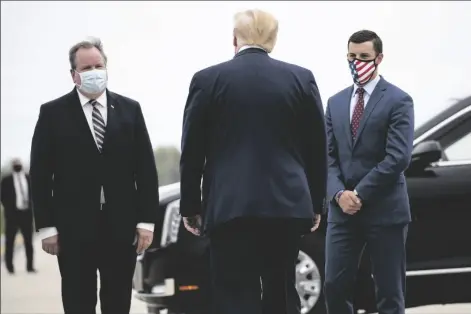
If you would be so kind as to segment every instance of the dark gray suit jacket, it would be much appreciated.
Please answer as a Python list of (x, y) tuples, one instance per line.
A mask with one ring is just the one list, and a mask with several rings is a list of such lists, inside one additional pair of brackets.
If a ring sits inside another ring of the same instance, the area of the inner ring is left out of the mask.
[[(414, 117), (413, 100), (408, 94), (381, 77), (368, 102), (361, 120), (356, 141), (352, 140), (350, 125), (350, 104), (353, 90), (352, 86), (341, 91), (328, 100), (326, 119), (329, 152), (328, 197), (330, 204), (328, 222), (343, 223), (351, 220), (365, 222), (369, 224), (380, 225), (407, 223), (411, 221), (409, 201), (404, 173), (410, 162), (413, 145)], [(358, 213), (352, 216), (344, 213), (338, 205), (334, 197), (337, 192), (344, 189), (351, 190), (356, 190), (363, 201), (363, 207)]]

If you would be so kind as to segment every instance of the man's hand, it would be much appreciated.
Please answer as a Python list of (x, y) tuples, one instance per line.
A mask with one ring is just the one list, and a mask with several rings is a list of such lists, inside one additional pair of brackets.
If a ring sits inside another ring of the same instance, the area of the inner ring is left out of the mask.
[(317, 230), (321, 221), (321, 216), (320, 214), (316, 214), (314, 218), (314, 225), (311, 229), (311, 232), (313, 232)]
[(136, 229), (137, 237), (137, 246), (136, 251), (138, 254), (142, 254), (151, 244), (153, 240), (153, 232), (146, 229), (138, 228)]
[(197, 236), (200, 236), (202, 231), (201, 232), (202, 224), (202, 217), (199, 215), (195, 215), (197, 216), (189, 217), (183, 217), (184, 224), (186, 229), (191, 233)]
[(54, 236), (49, 237), (42, 240), (42, 249), (47, 253), (53, 255), (58, 255), (59, 253), (59, 237), (58, 235), (54, 235)]
[(339, 206), (340, 206), (344, 213), (351, 215), (357, 213), (360, 209), (362, 205), (361, 200), (356, 196), (354, 192), (346, 190), (341, 194), (341, 195), (338, 201)]

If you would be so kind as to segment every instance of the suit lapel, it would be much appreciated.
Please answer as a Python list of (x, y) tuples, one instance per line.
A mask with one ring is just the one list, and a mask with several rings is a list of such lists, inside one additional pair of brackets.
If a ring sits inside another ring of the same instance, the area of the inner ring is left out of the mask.
[(118, 104), (116, 98), (113, 93), (112, 93), (107, 90), (107, 118), (105, 134), (103, 145), (103, 147), (102, 145), (103, 152), (108, 145), (109, 147), (109, 142), (113, 137), (118, 129), (119, 123), (118, 119), (118, 115), (116, 111), (118, 109), (114, 108), (119, 105)]
[(89, 148), (95, 152), (99, 153), (99, 151), (87, 120), (83, 110), (83, 108), (79, 98), (76, 90), (75, 89), (69, 94), (70, 98), (70, 107), (72, 119), (75, 123), (81, 134), (83, 134), (84, 140)]
[(342, 110), (343, 117), (342, 118), (343, 122), (343, 126), (345, 134), (345, 137), (347, 140), (349, 148), (352, 149), (353, 143), (351, 130), (350, 123), (350, 111), (351, 101), (353, 90), (353, 86), (349, 88), (348, 88), (345, 93), (343, 103), (344, 104), (342, 108), (347, 108)]
[(378, 103), (380, 102), (384, 95), (384, 91), (386, 90), (386, 86), (385, 82), (383, 78), (381, 78), (377, 84), (367, 104), (366, 105), (364, 112), (360, 121), (360, 124), (357, 132), (357, 136), (355, 142), (353, 143), (353, 147), (354, 149), (357, 142), (358, 142), (360, 137), (371, 114), (375, 108)]

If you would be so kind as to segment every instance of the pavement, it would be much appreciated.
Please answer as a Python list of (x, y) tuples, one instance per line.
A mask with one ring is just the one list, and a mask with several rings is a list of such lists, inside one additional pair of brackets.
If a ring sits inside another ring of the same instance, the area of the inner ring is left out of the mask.
[[(5, 248), (4, 242), (5, 243), (4, 235), (2, 234), (0, 237), (1, 244), (0, 249), (0, 256), (3, 256)], [(19, 232), (15, 240), (15, 246), (17, 246), (23, 244), (23, 238)]]
[[(28, 274), (25, 269), (26, 263), (24, 251), (19, 243), (16, 249), (14, 262), (16, 271), (16, 275), (9, 275), (3, 265), (1, 265), (1, 314), (58, 314), (63, 313), (61, 300), (60, 277), (56, 257), (48, 255), (41, 250), (40, 242), (35, 240), (34, 248), (35, 250), (35, 266), (38, 271), (38, 274)], [(433, 306), (429, 306), (411, 309), (406, 310), (406, 314), (471, 314), (471, 304), (457, 304), (459, 305)], [(142, 302), (133, 298), (131, 310), (131, 314), (146, 314), (146, 305)], [(97, 308), (97, 313), (100, 313), (98, 303)]]

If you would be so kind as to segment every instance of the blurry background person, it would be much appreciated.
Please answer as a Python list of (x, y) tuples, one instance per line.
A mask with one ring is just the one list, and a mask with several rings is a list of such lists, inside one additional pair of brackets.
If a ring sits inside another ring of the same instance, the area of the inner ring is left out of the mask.
[(13, 274), (14, 270), (13, 259), (16, 235), (19, 230), (22, 234), (24, 243), (27, 260), (26, 270), (31, 273), (35, 272), (33, 265), (33, 247), (32, 243), (33, 229), (33, 216), (31, 207), (30, 188), (30, 182), (29, 175), (25, 173), (20, 159), (14, 159), (11, 164), (13, 172), (5, 177), (1, 180), (1, 201), (4, 208), (5, 238), (5, 265), (9, 273)]
[[(207, 233), (210, 239), (212, 294), (212, 314), (290, 314), (299, 313), (300, 299), (295, 287), (295, 266), (302, 234), (311, 232), (317, 228), (324, 209), (327, 175), (326, 138), (323, 109), (315, 78), (310, 70), (269, 57), (277, 40), (278, 22), (271, 14), (258, 10), (248, 10), (235, 15), (233, 38), (235, 57), (230, 61), (199, 71), (193, 76), (184, 113), (181, 164), (181, 192), (180, 211), (187, 229), (195, 234)], [(260, 277), (263, 285), (262, 301)], [(203, 176), (203, 183), (201, 200), (201, 180)]]
[(108, 78), (107, 59), (100, 40), (93, 38), (74, 45), (69, 51), (70, 73), (76, 86), (70, 93), (41, 106), (32, 141), (30, 173), (31, 177), (33, 208), (37, 228), (41, 231), (43, 249), (50, 254), (57, 255), (62, 279), (62, 300), (65, 313), (95, 314), (97, 299), (97, 269), (100, 274), (100, 295), (102, 314), (116, 314), (129, 313), (132, 290), (132, 278), (136, 261), (136, 252), (141, 253), (152, 243), (154, 226), (158, 209), (158, 180), (153, 151), (140, 105), (136, 101), (109, 91), (107, 87)]

